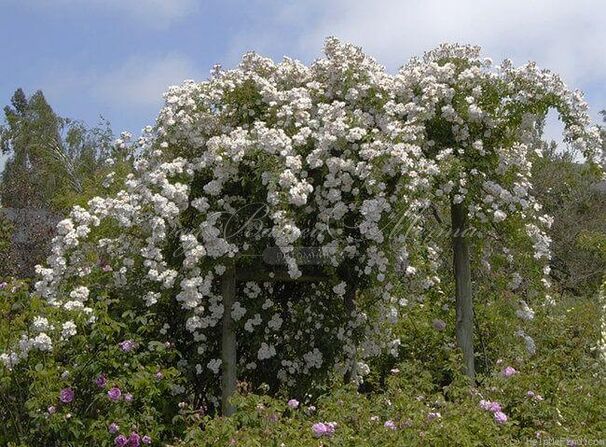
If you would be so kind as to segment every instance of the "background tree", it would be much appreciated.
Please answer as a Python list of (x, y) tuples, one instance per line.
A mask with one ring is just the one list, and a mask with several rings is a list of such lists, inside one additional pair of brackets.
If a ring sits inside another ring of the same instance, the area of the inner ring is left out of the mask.
[(4, 108), (5, 121), (0, 126), (0, 150), (9, 156), (0, 179), (0, 202), (6, 210), (3, 218), (12, 221), (13, 233), (10, 249), (10, 262), (5, 262), (0, 274), (24, 277), (32, 275), (34, 266), (42, 261), (47, 255), (47, 246), (54, 233), (53, 227), (62, 215), (75, 203), (98, 192), (102, 175), (108, 170), (103, 163), (110, 155), (113, 136), (107, 122), (103, 121), (98, 127), (89, 128), (81, 122), (62, 117), (56, 114), (46, 100), (42, 92), (38, 91), (28, 98), (22, 89), (17, 89), (11, 100), (11, 105)]
[(0, 183), (0, 196), (3, 206), (14, 208), (44, 208), (60, 212), (63, 207), (59, 196), (71, 191), (81, 194), (85, 180), (93, 176), (109, 153), (112, 136), (108, 123), (103, 121), (100, 127), (89, 129), (81, 122), (61, 117), (54, 112), (41, 91), (36, 92), (28, 99), (22, 89), (17, 89), (11, 100), (11, 106), (4, 107), (5, 122), (0, 128), (0, 147), (4, 153), (9, 155)]

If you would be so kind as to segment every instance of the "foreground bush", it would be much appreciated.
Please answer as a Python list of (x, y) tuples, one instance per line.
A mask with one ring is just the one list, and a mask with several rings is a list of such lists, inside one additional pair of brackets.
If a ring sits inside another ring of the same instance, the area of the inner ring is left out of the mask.
[[(178, 364), (179, 353), (165, 336), (151, 337), (144, 323), (151, 315), (133, 317), (132, 311), (124, 309), (121, 323), (110, 318), (104, 310), (118, 304), (101, 300), (95, 311), (101, 316), (90, 333), (75, 335), (73, 348), (60, 354), (69, 357), (69, 366), (32, 356), (12, 373), (0, 372), (0, 417), (4, 422), (0, 431), (0, 444), (23, 447), (93, 445), (97, 446), (136, 445), (137, 436), (153, 445), (196, 446), (392, 446), (439, 445), (484, 446), (505, 445), (519, 439), (599, 439), (606, 430), (603, 412), (606, 391), (595, 343), (600, 333), (600, 308), (595, 298), (564, 298), (554, 308), (538, 309), (535, 318), (536, 354), (530, 357), (521, 344), (500, 329), (511, 325), (511, 305), (505, 303), (483, 307), (479, 345), (485, 348), (477, 357), (482, 372), (474, 388), (460, 372), (460, 358), (454, 346), (453, 320), (433, 321), (442, 316), (434, 307), (416, 305), (397, 327), (401, 341), (399, 359), (390, 354), (377, 359), (367, 382), (360, 387), (343, 386), (338, 378), (319, 396), (281, 394), (280, 390), (262, 386), (255, 389), (243, 382), (235, 399), (236, 413), (232, 418), (219, 418), (210, 406), (192, 397), (196, 395), (171, 364)], [(0, 321), (0, 339), (4, 343), (12, 334), (13, 328), (26, 327), (27, 315), (36, 313), (38, 304), (29, 300), (24, 283), (9, 283), (0, 292)]]

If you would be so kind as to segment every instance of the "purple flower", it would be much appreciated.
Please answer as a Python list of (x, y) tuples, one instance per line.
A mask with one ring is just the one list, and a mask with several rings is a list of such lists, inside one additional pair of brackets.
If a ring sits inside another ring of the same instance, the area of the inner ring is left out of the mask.
[(535, 393), (533, 391), (529, 390), (526, 395), (527, 395), (527, 397), (531, 398), (535, 397)]
[(392, 430), (397, 430), (397, 427), (393, 420), (388, 420), (384, 423), (384, 427), (389, 429)]
[(325, 423), (321, 422), (312, 425), (312, 430), (315, 437), (321, 437), (325, 436), (328, 437), (335, 433), (334, 432), (336, 427), (336, 423), (332, 422)]
[(508, 378), (518, 373), (518, 371), (513, 368), (514, 367), (508, 366), (507, 367), (503, 369), (501, 373), (503, 377)]
[(481, 400), (479, 404), (482, 409), (488, 411), (495, 413), (495, 412), (499, 412), (501, 411), (501, 407), (499, 403), (485, 400)]
[(438, 412), (430, 412), (427, 417), (430, 421), (437, 419), (441, 417), (441, 414)]
[(8, 284), (5, 282), (1, 282), (0, 285), (0, 290), (1, 290), (7, 287)]
[(55, 413), (56, 411), (56, 407), (54, 406), (49, 406), (47, 410), (49, 415), (51, 415)]
[(439, 319), (434, 319), (432, 323), (433, 327), (438, 331), (442, 331), (446, 328), (446, 324), (443, 320)]
[(105, 374), (101, 374), (95, 379), (95, 383), (98, 387), (102, 388), (105, 387), (106, 383), (107, 383), (107, 379)]
[(298, 401), (295, 399), (290, 399), (287, 403), (287, 404), (291, 409), (295, 409), (299, 407), (299, 401)]
[(491, 402), (489, 406), (488, 410), (494, 413), (499, 412), (501, 411), (501, 407), (499, 403), (497, 402)]
[(124, 400), (128, 402), (131, 402), (133, 399), (133, 395), (130, 393), (126, 393), (124, 396)]
[(143, 444), (151, 444), (152, 442), (152, 440), (150, 436), (146, 435), (142, 437), (142, 440)]
[(507, 415), (500, 411), (496, 411), (495, 413), (494, 411), (494, 417), (495, 421), (499, 424), (504, 424), (507, 420)]
[(271, 413), (267, 418), (270, 422), (274, 423), (278, 421), (278, 414), (275, 413)]
[(109, 433), (114, 434), (118, 432), (119, 431), (119, 427), (118, 424), (115, 423), (111, 423), (108, 427), (108, 429)]
[(74, 397), (74, 391), (70, 388), (65, 388), (60, 391), (59, 398), (62, 403), (67, 404), (71, 403), (73, 401)]
[(138, 433), (134, 432), (132, 432), (128, 439), (129, 445), (129, 446), (136, 447), (140, 447), (141, 443), (141, 437)]
[(159, 371), (155, 374), (155, 378), (159, 380), (160, 380), (164, 377), (162, 372), (160, 371)]
[(115, 445), (118, 447), (123, 447), (127, 445), (129, 441), (124, 435), (120, 434), (114, 440)]
[(120, 389), (117, 387), (112, 387), (107, 393), (109, 398), (113, 401), (116, 401), (120, 399), (122, 394)]
[(121, 342), (120, 341), (119, 345), (123, 352), (128, 352), (132, 351), (135, 347), (136, 345), (134, 341), (130, 340), (125, 340)]

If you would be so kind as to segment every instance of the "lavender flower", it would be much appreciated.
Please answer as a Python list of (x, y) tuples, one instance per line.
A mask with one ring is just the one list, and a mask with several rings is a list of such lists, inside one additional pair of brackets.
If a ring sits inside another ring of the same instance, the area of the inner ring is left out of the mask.
[(120, 399), (122, 395), (121, 390), (117, 387), (112, 387), (107, 393), (109, 398), (113, 401), (116, 401)]
[(495, 413), (495, 412), (499, 412), (501, 411), (501, 407), (499, 403), (485, 400), (481, 400), (479, 404), (482, 409), (488, 411)]
[(500, 411), (496, 411), (495, 413), (494, 411), (494, 417), (495, 421), (499, 424), (503, 424), (508, 420), (507, 415)]
[(55, 413), (56, 411), (56, 407), (54, 406), (49, 406), (47, 410), (49, 415), (51, 415)]
[(397, 430), (397, 427), (393, 420), (388, 420), (384, 423), (384, 427), (389, 429), (392, 430)]
[(287, 403), (287, 404), (291, 409), (295, 409), (299, 407), (299, 401), (298, 401), (295, 399), (290, 399)]
[(141, 437), (138, 433), (134, 432), (132, 432), (128, 439), (129, 446), (132, 447), (140, 447), (141, 443)]
[(106, 374), (101, 374), (95, 379), (95, 383), (98, 387), (103, 388), (107, 383), (107, 379), (105, 375)]
[(150, 436), (146, 435), (142, 437), (142, 440), (143, 444), (151, 444), (152, 442), (152, 440)]
[(334, 422), (322, 423), (324, 422), (320, 422), (312, 425), (312, 430), (315, 437), (328, 437), (333, 435), (337, 424)]
[(438, 412), (430, 412), (427, 417), (430, 421), (437, 419), (441, 417), (441, 414)]
[(67, 404), (71, 403), (73, 401), (75, 393), (74, 392), (71, 388), (65, 388), (60, 391), (59, 398), (62, 403)]
[(115, 423), (111, 423), (108, 427), (108, 429), (109, 433), (114, 434), (118, 432), (119, 431), (119, 427), (118, 424)]
[(513, 368), (514, 367), (508, 366), (502, 370), (502, 376), (506, 378), (512, 377), (514, 375), (518, 373), (518, 371)]
[(127, 352), (127, 353), (133, 350), (136, 346), (135, 342), (131, 340), (125, 340), (121, 342), (120, 341), (119, 345), (123, 352)]
[(120, 434), (114, 440), (115, 445), (118, 447), (123, 447), (127, 445), (129, 441), (124, 435)]
[(440, 319), (434, 319), (432, 323), (434, 329), (435, 329), (440, 332), (445, 330), (446, 326), (446, 322)]

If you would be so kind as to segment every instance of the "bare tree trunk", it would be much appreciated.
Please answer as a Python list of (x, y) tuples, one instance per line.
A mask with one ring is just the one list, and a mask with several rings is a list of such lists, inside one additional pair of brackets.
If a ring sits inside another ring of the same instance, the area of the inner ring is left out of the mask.
[(222, 326), (222, 413), (225, 417), (233, 414), (235, 408), (228, 402), (236, 390), (237, 370), (237, 359), (236, 350), (237, 346), (235, 324), (232, 318), (231, 313), (232, 308), (235, 301), (236, 287), (236, 281), (235, 268), (233, 264), (228, 266), (222, 278), (222, 291), (224, 310)]
[(458, 345), (463, 352), (464, 370), (465, 374), (473, 380), (475, 376), (474, 353), (473, 342), (474, 316), (472, 294), (469, 249), (466, 238), (467, 224), (467, 208), (462, 204), (451, 203), (451, 212), (453, 256), (453, 264), (456, 287), (456, 336)]

